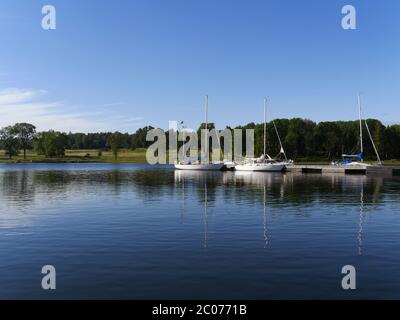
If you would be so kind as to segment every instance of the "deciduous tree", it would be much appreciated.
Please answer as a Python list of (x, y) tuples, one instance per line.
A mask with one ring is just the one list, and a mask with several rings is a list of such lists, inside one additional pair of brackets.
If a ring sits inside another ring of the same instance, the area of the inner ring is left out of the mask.
[(36, 127), (34, 125), (27, 123), (18, 123), (13, 126), (13, 128), (19, 141), (19, 143), (24, 153), (24, 159), (26, 159), (26, 151), (27, 149), (32, 147), (33, 140), (35, 136), (36, 131)]

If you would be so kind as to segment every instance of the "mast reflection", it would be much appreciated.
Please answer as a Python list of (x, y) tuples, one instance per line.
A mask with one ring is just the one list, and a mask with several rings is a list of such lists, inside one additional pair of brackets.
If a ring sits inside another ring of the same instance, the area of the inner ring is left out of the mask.
[(358, 226), (359, 224), (358, 237), (357, 235), (358, 241), (358, 254), (361, 256), (363, 252), (362, 253), (363, 239), (363, 230), (364, 210), (364, 188), (363, 181), (361, 180), (360, 199), (359, 221)]
[(207, 207), (208, 203), (207, 192), (207, 183), (205, 183), (204, 186), (204, 219), (203, 217), (204, 223), (204, 245), (203, 243), (204, 248), (207, 248), (208, 240), (208, 216)]
[[(363, 255), (363, 249), (365, 233), (365, 214), (366, 206), (377, 205), (382, 201), (384, 182), (383, 177), (373, 176), (345, 175), (335, 174), (283, 174), (240, 172), (231, 172), (219, 173), (213, 172), (175, 171), (174, 176), (175, 180), (182, 188), (182, 194), (183, 208), (185, 208), (186, 197), (196, 195), (199, 202), (204, 209), (202, 214), (204, 234), (203, 247), (209, 246), (208, 224), (208, 210), (210, 205), (219, 199), (223, 199), (224, 203), (232, 203), (242, 206), (250, 203), (262, 208), (263, 237), (264, 247), (268, 246), (271, 240), (270, 227), (270, 215), (274, 213), (282, 215), (293, 210), (285, 210), (281, 208), (287, 208), (307, 206), (312, 207), (322, 204), (336, 208), (338, 201), (355, 204), (357, 212), (357, 250), (359, 255)], [(295, 215), (308, 218), (308, 210), (298, 210)], [(357, 198), (356, 203), (354, 197), (354, 194)], [(267, 197), (272, 201), (267, 202)]]
[(264, 184), (263, 190), (264, 200), (263, 204), (263, 208), (264, 226), (264, 237), (265, 243), (264, 248), (266, 248), (267, 247), (269, 243), (268, 228), (267, 220), (266, 207), (266, 187)]

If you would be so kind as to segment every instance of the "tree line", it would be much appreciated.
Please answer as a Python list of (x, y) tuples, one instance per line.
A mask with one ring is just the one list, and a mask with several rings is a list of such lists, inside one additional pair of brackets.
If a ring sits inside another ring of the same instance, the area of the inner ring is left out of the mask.
[[(280, 145), (276, 134), (275, 125), (287, 155), (293, 159), (326, 160), (339, 159), (343, 153), (352, 153), (359, 152), (360, 145), (359, 140), (359, 121), (327, 121), (317, 123), (307, 119), (295, 118), (291, 119), (277, 119), (272, 122), (267, 123), (267, 151), (272, 157), (280, 152)], [(146, 133), (154, 127), (148, 126), (138, 129), (134, 134), (115, 132), (85, 133), (67, 133), (55, 131), (37, 132), (34, 125), (27, 123), (18, 123), (12, 126), (3, 127), (0, 131), (0, 148), (5, 150), (6, 154), (11, 158), (16, 155), (22, 150), (25, 158), (27, 150), (33, 149), (36, 153), (48, 157), (64, 157), (66, 149), (86, 149), (111, 150), (116, 159), (121, 148), (131, 149), (146, 148), (153, 142), (146, 142)], [(385, 126), (377, 119), (367, 119), (367, 123), (378, 151), (383, 159), (400, 159), (400, 125)], [(254, 129), (255, 141), (255, 155), (261, 155), (263, 151), (263, 124), (250, 123), (243, 126), (239, 126), (233, 129)], [(375, 153), (367, 131), (363, 124), (363, 132), (364, 152), (367, 158), (375, 158)], [(214, 124), (210, 123), (208, 129), (214, 128)], [(198, 128), (205, 128), (204, 123)]]
[[(282, 141), (283, 146), (288, 156), (293, 159), (326, 160), (332, 160), (340, 158), (342, 154), (356, 153), (360, 153), (360, 125), (358, 120), (354, 121), (326, 121), (317, 123), (307, 119), (294, 118), (292, 119), (278, 119), (274, 120), (277, 130)], [(385, 126), (379, 120), (373, 119), (367, 119), (366, 122), (370, 131), (373, 140), (382, 159), (400, 159), (400, 125), (395, 125)], [(279, 153), (280, 147), (275, 128), (274, 122), (267, 123), (267, 151), (272, 157)], [(250, 128), (255, 130), (255, 154), (260, 155), (263, 151), (263, 124), (257, 124), (251, 123), (239, 128), (248, 129)], [(376, 159), (375, 152), (366, 127), (363, 120), (362, 131), (363, 129), (363, 137), (364, 153), (367, 159)]]
[(84, 133), (68, 133), (51, 130), (42, 132), (37, 132), (34, 125), (27, 123), (18, 123), (11, 126), (7, 126), (0, 129), (0, 149), (4, 149), (6, 154), (10, 159), (14, 156), (19, 155), (20, 151), (23, 150), (24, 159), (26, 158), (27, 150), (33, 150), (36, 154), (48, 157), (61, 157), (65, 156), (65, 150), (94, 149), (101, 151), (111, 150), (116, 158), (121, 148), (132, 149), (148, 147), (151, 143), (146, 141), (147, 130), (148, 131), (154, 128), (150, 126), (138, 129), (134, 134), (116, 132)]

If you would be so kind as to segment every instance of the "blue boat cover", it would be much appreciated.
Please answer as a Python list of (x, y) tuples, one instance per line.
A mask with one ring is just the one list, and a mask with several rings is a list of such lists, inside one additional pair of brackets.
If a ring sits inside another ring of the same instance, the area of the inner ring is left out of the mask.
[(360, 160), (364, 159), (365, 156), (364, 153), (360, 153), (352, 155), (342, 154), (342, 157), (349, 158), (356, 158)]

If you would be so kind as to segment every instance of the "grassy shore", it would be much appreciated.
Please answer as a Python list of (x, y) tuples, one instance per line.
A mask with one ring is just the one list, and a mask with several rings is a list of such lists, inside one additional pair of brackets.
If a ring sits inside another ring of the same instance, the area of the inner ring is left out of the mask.
[[(100, 155), (97, 150), (89, 149), (87, 150), (84, 149), (80, 150), (66, 150), (66, 154), (65, 157), (55, 158), (47, 158), (42, 155), (38, 155), (32, 151), (28, 151), (26, 160), (23, 156), (22, 150), (19, 155), (9, 159), (5, 154), (4, 150), (0, 150), (0, 163), (79, 163), (89, 163), (93, 162), (104, 163), (146, 163), (146, 149), (138, 149), (134, 150), (126, 149), (121, 149), (116, 160), (115, 159), (111, 151), (103, 152)], [(330, 164), (330, 161), (316, 160), (298, 159), (295, 164), (303, 164), (326, 165)], [(385, 160), (384, 165), (400, 165), (400, 160)], [(366, 161), (366, 163), (374, 164), (374, 161)]]
[(146, 149), (140, 149), (132, 150), (126, 149), (122, 149), (118, 154), (117, 160), (115, 158), (111, 151), (103, 152), (100, 155), (97, 150), (66, 150), (66, 153), (64, 157), (57, 157), (47, 158), (43, 155), (38, 155), (32, 151), (28, 151), (26, 159), (23, 158), (23, 152), (21, 151), (19, 155), (10, 159), (5, 154), (4, 150), (0, 150), (0, 163), (25, 163), (23, 162), (32, 163), (88, 163), (92, 162), (105, 163), (146, 163)]

